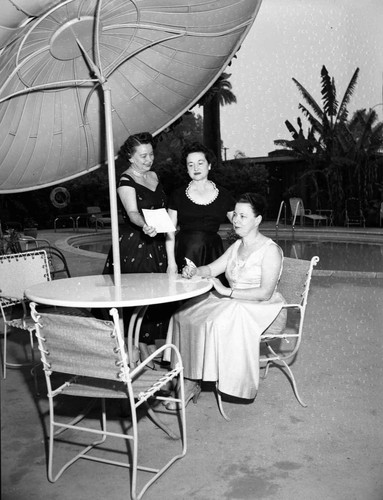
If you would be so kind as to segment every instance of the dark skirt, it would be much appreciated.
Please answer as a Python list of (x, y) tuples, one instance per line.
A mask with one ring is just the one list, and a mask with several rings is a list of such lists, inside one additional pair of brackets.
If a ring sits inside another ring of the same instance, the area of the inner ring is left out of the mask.
[(196, 266), (201, 266), (209, 264), (214, 261), (224, 253), (222, 238), (216, 233), (201, 231), (185, 231), (181, 230), (176, 237), (176, 262), (180, 273), (185, 264), (186, 264), (185, 257), (193, 261)]
[[(154, 238), (144, 235), (141, 229), (137, 229), (133, 227), (124, 227), (121, 232), (120, 241), (120, 250), (121, 274), (142, 273), (165, 273), (167, 269), (167, 259), (165, 245), (165, 238), (163, 234), (159, 234)], [(174, 309), (173, 304), (161, 304), (148, 307), (142, 323), (140, 333), (140, 342), (148, 344), (154, 344), (156, 340), (166, 338), (169, 319)], [(103, 274), (113, 274), (113, 254), (111, 247), (104, 267)], [(123, 313), (125, 332), (127, 332), (132, 313), (135, 308), (124, 308)], [(103, 311), (103, 316), (105, 316), (105, 311)], [(98, 315), (99, 311), (94, 314)]]

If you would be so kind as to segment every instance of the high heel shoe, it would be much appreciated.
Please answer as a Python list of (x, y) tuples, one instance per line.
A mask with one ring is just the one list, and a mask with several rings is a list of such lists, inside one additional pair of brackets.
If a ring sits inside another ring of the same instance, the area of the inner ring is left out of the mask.
[[(201, 392), (201, 387), (199, 383), (195, 383), (191, 389), (187, 390), (187, 391), (185, 395), (185, 408), (192, 399), (194, 404), (196, 405)], [(165, 408), (170, 411), (176, 411), (178, 408), (178, 403), (174, 402), (175, 401), (171, 401), (164, 404)]]

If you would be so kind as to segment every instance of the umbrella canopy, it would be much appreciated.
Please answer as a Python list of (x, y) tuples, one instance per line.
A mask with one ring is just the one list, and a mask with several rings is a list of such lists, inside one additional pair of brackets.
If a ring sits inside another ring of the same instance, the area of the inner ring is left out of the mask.
[[(130, 134), (146, 130), (156, 135), (193, 106), (223, 71), (251, 27), (262, 0), (67, 0), (59, 2), (52, 0), (12, 0), (11, 5), (17, 7), (17, 20), (10, 15), (11, 8), (5, 9), (5, 25), (0, 30), (0, 43), (4, 44), (0, 57), (0, 193), (10, 193), (31, 190), (61, 183), (91, 171), (108, 162), (112, 221), (112, 236), (114, 245), (117, 225), (117, 207), (115, 197), (114, 158), (120, 146)], [(26, 7), (29, 12), (24, 21), (19, 17)]]
[[(215, 2), (208, 0), (140, 0), (110, 0), (102, 2), (98, 0), (71, 0), (62, 2), (20, 28), (12, 30), (9, 38), (3, 41), (4, 47), (0, 57), (0, 192), (5, 193), (30, 190), (64, 182), (98, 167), (108, 159), (105, 135), (104, 100), (99, 78), (106, 80), (112, 94), (113, 150), (115, 154), (128, 135), (141, 131), (149, 131), (154, 135), (165, 128), (191, 107), (216, 79), (230, 60), (249, 29), (259, 8), (261, 0), (222, 0)], [(35, 0), (41, 11), (41, 4), (52, 6), (52, 1)], [(91, 67), (90, 60), (98, 69), (99, 74)], [(30, 10), (34, 2), (28, 1)]]

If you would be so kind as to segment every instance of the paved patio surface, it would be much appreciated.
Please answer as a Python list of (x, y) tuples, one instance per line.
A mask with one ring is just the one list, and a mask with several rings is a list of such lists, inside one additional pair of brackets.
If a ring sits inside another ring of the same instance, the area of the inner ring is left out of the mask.
[[(188, 451), (185, 458), (175, 463), (169, 471), (148, 490), (143, 499), (248, 500), (259, 499), (280, 500), (383, 500), (383, 281), (381, 277), (359, 278), (332, 276), (313, 276), (302, 346), (293, 367), (301, 395), (308, 405), (305, 409), (297, 402), (287, 379), (280, 370), (272, 367), (266, 380), (261, 382), (257, 398), (250, 404), (225, 403), (225, 409), (233, 420), (227, 423), (219, 413), (211, 387), (206, 386), (196, 406), (190, 403), (187, 409), (188, 435)], [(51, 498), (57, 500), (116, 500), (129, 498), (129, 477), (126, 469), (81, 460), (73, 466), (54, 485), (48, 482), (46, 476), (46, 453), (44, 441), (47, 405), (46, 397), (35, 398), (31, 377), (27, 369), (9, 369), (6, 380), (1, 381), (2, 435), (2, 500), (19, 500)], [(141, 421), (143, 442), (150, 446), (142, 455), (154, 461), (165, 448), (174, 444), (148, 420)], [(84, 274), (97, 274), (102, 271), (103, 259), (65, 252), (73, 275)], [(24, 335), (16, 333), (9, 338), (10, 357), (21, 357)], [(48, 232), (40, 237), (50, 237), (54, 241), (65, 239), (68, 234)], [(114, 425), (118, 425), (119, 410), (112, 406)]]

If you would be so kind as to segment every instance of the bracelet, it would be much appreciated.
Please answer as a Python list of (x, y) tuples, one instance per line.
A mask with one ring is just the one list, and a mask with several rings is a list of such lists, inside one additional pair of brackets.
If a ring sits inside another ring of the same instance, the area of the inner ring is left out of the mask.
[(230, 297), (232, 297), (234, 290), (232, 287), (231, 292), (229, 296)]

